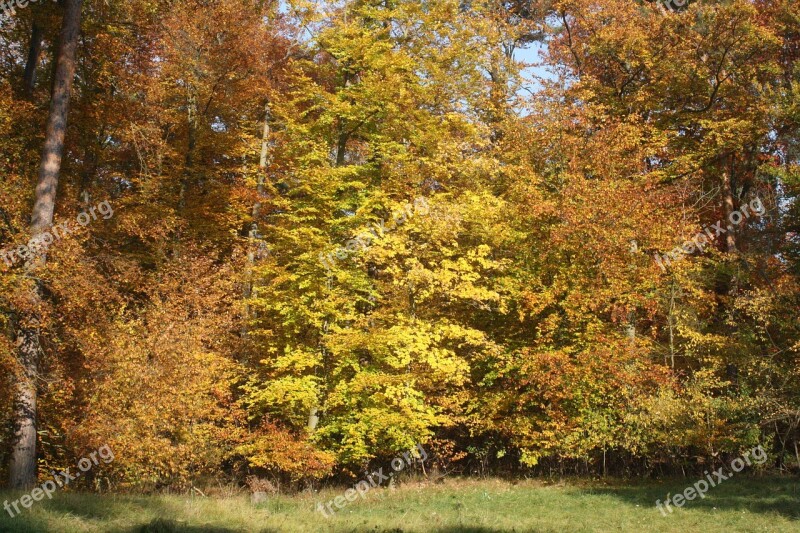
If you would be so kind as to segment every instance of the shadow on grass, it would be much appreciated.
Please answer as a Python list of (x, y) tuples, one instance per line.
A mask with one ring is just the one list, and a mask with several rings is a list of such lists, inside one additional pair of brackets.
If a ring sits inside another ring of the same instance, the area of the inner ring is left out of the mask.
[[(697, 497), (693, 500), (687, 502), (679, 509), (672, 505), (673, 513), (691, 510), (696, 511), (731, 510), (762, 514), (777, 514), (792, 520), (800, 520), (800, 478), (793, 477), (781, 478), (772, 477), (768, 479), (742, 476), (724, 481), (715, 487), (710, 487), (704, 498)], [(581, 490), (581, 494), (589, 494), (610, 496), (629, 504), (638, 505), (644, 509), (651, 507), (655, 514), (661, 514), (655, 504), (658, 499), (663, 505), (668, 496), (681, 493), (702, 478), (697, 476), (684, 479), (671, 479), (655, 485), (624, 487), (597, 487)], [(670, 513), (664, 505), (665, 512)]]
[[(157, 519), (148, 524), (122, 530), (119, 530), (115, 533), (238, 533), (242, 530), (238, 530), (209, 526), (192, 526), (178, 523), (174, 521), (161, 519)], [(264, 529), (259, 533), (275, 533), (271, 530)]]
[[(431, 533), (524, 533), (546, 533), (545, 530), (532, 529), (528, 527), (521, 529), (511, 528), (513, 529), (502, 529), (473, 526), (452, 526), (448, 527), (440, 528), (430, 530)], [(405, 533), (406, 530), (397, 528), (393, 529), (377, 530), (374, 528), (366, 528), (362, 530), (356, 529), (346, 529), (349, 533)]]
[[(118, 499), (112, 496), (104, 497), (79, 493), (62, 493), (50, 500), (45, 500), (34, 504), (40, 509), (52, 515), (49, 520), (25, 510), (14, 518), (0, 514), (0, 533), (40, 533), (58, 531), (53, 524), (60, 517), (72, 516), (86, 522), (113, 522), (119, 520), (136, 523), (128, 519), (132, 516), (140, 517), (150, 515), (146, 520), (150, 520), (153, 515), (162, 518), (154, 518), (148, 522), (135, 525), (111, 527), (107, 529), (108, 533), (244, 533), (242, 529), (233, 529), (211, 525), (180, 523), (182, 522), (163, 518), (176, 516), (176, 510), (174, 506), (155, 498), (129, 496)], [(6, 499), (13, 501), (20, 496), (3, 492), (0, 502)], [(271, 529), (263, 529), (258, 533), (275, 533)]]
[(62, 493), (57, 495), (51, 500), (45, 500), (36, 504), (45, 510), (61, 514), (67, 514), (87, 520), (100, 520), (104, 521), (113, 520), (125, 515), (130, 509), (130, 503), (112, 499), (102, 499), (94, 495), (88, 496), (81, 493)]
[[(510, 533), (512, 530), (478, 527), (462, 526), (455, 526), (441, 529), (437, 529), (434, 533)], [(525, 533), (536, 533), (535, 531), (527, 529)]]
[(12, 527), (12, 522), (0, 522), (0, 533), (41, 533), (49, 531), (43, 522), (33, 520), (23, 520), (19, 522), (14, 522)]
[[(192, 525), (183, 524), (170, 520), (156, 519), (149, 523), (125, 528), (108, 529), (108, 533), (243, 533), (245, 531), (212, 526)], [(0, 523), (0, 533), (48, 533), (56, 530), (44, 522), (31, 517), (18, 517), (12, 524), (6, 523)], [(278, 533), (274, 530), (265, 529), (258, 533)]]

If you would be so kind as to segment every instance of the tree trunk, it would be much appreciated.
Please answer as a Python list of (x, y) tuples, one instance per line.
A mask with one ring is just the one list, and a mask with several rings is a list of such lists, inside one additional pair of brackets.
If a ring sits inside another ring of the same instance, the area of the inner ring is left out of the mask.
[(722, 178), (722, 189), (725, 219), (722, 226), (727, 225), (728, 231), (725, 238), (727, 253), (733, 253), (737, 251), (736, 238), (736, 229), (735, 225), (731, 223), (731, 215), (735, 210), (735, 205), (733, 192), (731, 182), (730, 171), (724, 170)]
[[(731, 219), (731, 215), (735, 210), (735, 203), (731, 178), (731, 174), (732, 170), (725, 169), (722, 176), (722, 196), (725, 219), (723, 223), (727, 230), (725, 237), (725, 249), (728, 254), (733, 254), (737, 252), (736, 226)], [(726, 377), (735, 391), (738, 387), (738, 380), (739, 372), (738, 365), (732, 363), (726, 364)], [(730, 296), (735, 296), (738, 291), (738, 277), (735, 272), (731, 277), (727, 291)], [(733, 335), (733, 330), (729, 333)]]
[[(344, 166), (346, 159), (346, 150), (348, 141), (354, 130), (350, 131), (347, 130), (348, 126), (347, 122), (344, 118), (340, 117), (339, 132), (336, 149), (336, 157), (335, 166), (338, 167)], [(351, 74), (348, 72), (344, 72), (342, 88), (346, 90), (351, 84)], [(351, 103), (354, 103), (351, 99)]]
[[(35, 237), (49, 230), (52, 225), (58, 184), (62, 161), (70, 97), (75, 70), (75, 58), (80, 28), (82, 0), (66, 0), (50, 109), (40, 167), (31, 222), (31, 236)], [(42, 289), (37, 283), (32, 290), (33, 312), (30, 316), (22, 318), (17, 332), (18, 358), (23, 372), (16, 389), (14, 413), (14, 437), (9, 468), (9, 484), (12, 489), (28, 489), (35, 485), (37, 474), (37, 393), (36, 382), (39, 370), (40, 340), (40, 318), (36, 309), (43, 302)], [(42, 251), (35, 254), (25, 265), (26, 270), (33, 271), (43, 266), (46, 260), (46, 252)]]
[(346, 150), (346, 146), (349, 138), (349, 134), (345, 132), (341, 132), (339, 136), (337, 141), (336, 162), (336, 167), (340, 167), (345, 164)]
[(185, 159), (185, 168), (181, 179), (178, 205), (180, 212), (185, 208), (188, 191), (194, 171), (195, 154), (197, 143), (197, 135), (199, 123), (198, 106), (198, 98), (196, 89), (193, 83), (189, 82), (187, 88), (187, 110), (188, 142), (187, 151)]
[(30, 44), (29, 45), (29, 51), (23, 78), (23, 88), (25, 96), (30, 98), (34, 92), (36, 76), (36, 71), (40, 58), (42, 47), (43, 32), (40, 26), (35, 21), (32, 27)]
[(317, 427), (319, 423), (319, 418), (318, 409), (316, 406), (311, 408), (309, 415), (307, 427), (308, 432), (311, 433), (315, 432)]
[(672, 278), (670, 289), (670, 300), (668, 318), (669, 334), (670, 356), (671, 368), (675, 369), (675, 340), (674, 336), (675, 330), (675, 302), (676, 298), (675, 283), (674, 277)]
[(243, 295), (245, 306), (244, 319), (242, 327), (242, 338), (246, 337), (248, 332), (248, 323), (251, 313), (250, 306), (248, 302), (252, 294), (253, 277), (252, 270), (255, 264), (256, 256), (256, 240), (260, 238), (258, 221), (262, 205), (262, 201), (265, 191), (266, 175), (269, 158), (270, 114), (269, 103), (265, 107), (265, 113), (262, 137), (262, 142), (257, 179), (257, 199), (253, 206), (251, 227), (248, 235), (249, 239), (245, 281)]

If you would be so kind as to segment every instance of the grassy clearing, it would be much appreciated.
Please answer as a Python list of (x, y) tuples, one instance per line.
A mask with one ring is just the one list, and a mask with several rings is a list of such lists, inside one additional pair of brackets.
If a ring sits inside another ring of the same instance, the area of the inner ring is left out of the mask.
[[(650, 531), (685, 533), (694, 531), (755, 532), (800, 532), (800, 480), (793, 478), (751, 478), (739, 477), (711, 489), (704, 500), (694, 500), (665, 518), (655, 507), (654, 501), (683, 490), (689, 483), (688, 479), (649, 484), (583, 482), (549, 485), (533, 481), (524, 482), (451, 480), (435, 485), (407, 484), (394, 489), (375, 489), (363, 500), (357, 500), (327, 519), (315, 510), (317, 502), (326, 502), (344, 491), (327, 490), (316, 494), (271, 497), (266, 503), (253, 505), (247, 496), (205, 498), (196, 496), (102, 496), (61, 492), (51, 501), (35, 503), (33, 508), (12, 520), (4, 510), (0, 520), (0, 532), (160, 532), (202, 533), (213, 532), (435, 532), (439, 533), (540, 532), (567, 533), (571, 532)], [(0, 504), (7, 499), (15, 499), (19, 496), (0, 492)]]

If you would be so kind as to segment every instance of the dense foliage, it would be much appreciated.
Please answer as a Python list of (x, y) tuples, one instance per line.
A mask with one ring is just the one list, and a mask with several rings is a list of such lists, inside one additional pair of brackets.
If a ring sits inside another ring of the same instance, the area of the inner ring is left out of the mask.
[[(435, 468), (448, 471), (559, 471), (651, 474), (712, 463), (762, 442), (778, 468), (800, 469), (800, 62), (800, 6), (792, 0), (696, 0), (683, 7), (639, 0), (365, 0), (313, 1), (209, 0), (85, 2), (54, 221), (69, 222), (103, 201), (114, 211), (53, 242), (39, 268), (0, 262), (0, 445), (3, 465), (14, 436), (13, 392), (21, 374), (14, 335), (29, 314), (39, 319), (42, 355), (37, 382), (40, 472), (69, 465), (87, 451), (109, 444), (116, 459), (93, 474), (94, 488), (186, 488), (209, 479), (245, 480), (251, 474), (300, 484), (362, 469), (424, 442)], [(41, 1), (19, 9), (0, 29), (0, 249), (27, 244), (63, 7)], [(41, 285), (43, 298), (30, 298), (34, 284)]]

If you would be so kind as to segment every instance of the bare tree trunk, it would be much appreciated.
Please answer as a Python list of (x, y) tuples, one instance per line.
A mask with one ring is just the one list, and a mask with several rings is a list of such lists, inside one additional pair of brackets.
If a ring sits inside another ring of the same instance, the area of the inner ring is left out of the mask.
[[(732, 220), (731, 215), (735, 209), (735, 205), (731, 177), (732, 170), (724, 169), (722, 177), (722, 196), (725, 219), (723, 223), (727, 230), (725, 237), (725, 249), (728, 254), (733, 254), (737, 252), (736, 231), (736, 227)], [(726, 364), (726, 376), (734, 388), (738, 388), (738, 380), (739, 372), (738, 365), (732, 363)], [(738, 291), (738, 275), (734, 273), (730, 280), (727, 293), (734, 297)]]
[(733, 253), (737, 251), (736, 238), (736, 230), (735, 225), (731, 223), (731, 215), (735, 209), (733, 192), (731, 182), (730, 171), (724, 170), (722, 178), (722, 185), (723, 203), (725, 218), (724, 224), (727, 224), (728, 231), (725, 238), (726, 246), (727, 253)]
[(670, 358), (671, 362), (671, 368), (675, 368), (675, 344), (674, 340), (675, 324), (675, 289), (675, 281), (673, 277), (671, 282), (670, 291), (670, 299), (668, 319), (669, 331)]
[(269, 102), (265, 107), (265, 113), (263, 130), (262, 135), (262, 142), (257, 179), (257, 198), (252, 210), (252, 217), (253, 219), (249, 233), (250, 242), (248, 244), (249, 248), (247, 258), (245, 286), (243, 292), (243, 296), (245, 304), (244, 323), (242, 327), (242, 337), (246, 337), (248, 330), (248, 323), (251, 312), (248, 301), (252, 294), (252, 270), (255, 264), (256, 256), (255, 242), (259, 237), (259, 229), (258, 220), (260, 215), (265, 188), (267, 167), (269, 158), (270, 115)]
[(309, 433), (313, 433), (316, 429), (319, 423), (319, 418), (318, 407), (313, 406), (310, 411), (307, 425), (307, 429)]
[[(344, 165), (346, 161), (346, 148), (350, 137), (355, 130), (347, 131), (347, 121), (340, 117), (340, 123), (339, 127), (340, 129), (337, 141), (335, 166), (340, 167)], [(351, 74), (345, 71), (344, 75), (342, 88), (345, 89), (351, 85)]]
[(798, 446), (797, 441), (795, 438), (794, 444), (794, 448), (798, 465), (798, 468), (800, 468), (800, 450), (798, 450)]
[(253, 212), (254, 224), (257, 230), (257, 219), (259, 215), (261, 207), (261, 200), (263, 197), (265, 189), (266, 171), (269, 160), (269, 148), (270, 122), (271, 118), (269, 104), (265, 104), (265, 111), (264, 124), (262, 136), (262, 144), (259, 165), (259, 173), (257, 179), (257, 189), (258, 199), (254, 205)]
[(35, 21), (32, 27), (30, 44), (29, 45), (29, 51), (23, 78), (23, 89), (26, 97), (31, 97), (34, 91), (36, 76), (36, 71), (40, 57), (42, 48), (43, 30)]
[[(58, 184), (62, 161), (70, 97), (75, 70), (75, 58), (80, 28), (82, 0), (66, 0), (50, 109), (31, 222), (31, 236), (36, 237), (49, 230), (52, 225)], [(15, 434), (9, 468), (9, 484), (12, 489), (27, 489), (35, 485), (37, 474), (37, 393), (36, 382), (39, 370), (40, 340), (40, 317), (35, 309), (30, 317), (22, 317), (17, 333), (18, 357), (23, 372), (16, 389), (14, 415)], [(45, 251), (38, 252), (26, 263), (25, 268), (32, 271), (43, 266), (46, 260)], [(43, 299), (41, 287), (37, 284), (32, 290), (31, 297), (35, 308), (42, 304)]]
[(349, 139), (349, 134), (345, 132), (341, 132), (338, 138), (336, 154), (336, 167), (340, 167), (344, 165), (346, 160), (346, 146)]
[(199, 123), (198, 106), (198, 98), (196, 89), (193, 83), (189, 82), (187, 88), (187, 113), (188, 135), (188, 143), (184, 171), (181, 179), (178, 206), (181, 211), (185, 208), (186, 202), (186, 198), (194, 170), (195, 153), (197, 144), (197, 135)]

